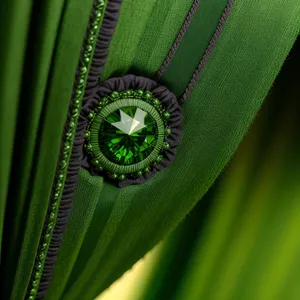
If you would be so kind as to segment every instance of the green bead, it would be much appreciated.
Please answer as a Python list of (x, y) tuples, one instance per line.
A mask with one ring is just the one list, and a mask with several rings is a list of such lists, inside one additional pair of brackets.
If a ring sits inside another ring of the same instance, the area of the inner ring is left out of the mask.
[(140, 177), (144, 174), (143, 173), (142, 171), (138, 171), (136, 174), (136, 176)]
[(97, 159), (93, 159), (91, 162), (93, 165), (98, 166), (99, 165), (99, 161)]
[(111, 95), (110, 95), (112, 99), (118, 99), (120, 96), (119, 92), (114, 91), (114, 93), (113, 91)]
[(149, 173), (151, 171), (150, 167), (146, 167), (144, 170), (144, 173)]
[(54, 222), (50, 222), (47, 226), (47, 228), (51, 230), (52, 229), (54, 224), (52, 223)]
[(36, 288), (32, 288), (30, 292), (31, 296), (34, 295), (36, 295), (37, 291), (37, 289)]
[(99, 165), (95, 166), (95, 167), (98, 172), (102, 172), (103, 171), (103, 167)]
[(55, 219), (55, 214), (53, 213), (52, 212), (49, 216), (49, 220), (52, 221)]
[(122, 175), (119, 175), (118, 179), (121, 181), (125, 180), (126, 176), (124, 174), (120, 174)]
[(118, 177), (118, 175), (116, 174), (111, 174), (110, 177), (112, 179), (117, 179)]
[(163, 147), (164, 150), (169, 150), (170, 149), (170, 145), (166, 142), (164, 142)]
[(88, 119), (92, 120), (94, 117), (94, 113), (91, 112), (90, 114), (89, 112)]
[(84, 136), (87, 140), (90, 136), (90, 132), (88, 131), (86, 131), (84, 135)]
[(67, 132), (66, 135), (66, 140), (71, 140), (73, 134), (71, 133), (73, 132)]
[(171, 130), (168, 126), (165, 131), (166, 136), (167, 136), (171, 134)]
[(87, 72), (87, 68), (84, 66), (85, 67), (81, 67), (80, 72), (81, 74), (85, 74)]
[(163, 156), (161, 155), (159, 155), (156, 160), (157, 162), (161, 162), (163, 160)]
[(131, 97), (131, 95), (132, 97), (134, 93), (133, 90), (127, 90), (127, 96)]
[(87, 144), (85, 147), (85, 148), (88, 152), (92, 151), (92, 145), (91, 144)]
[(62, 160), (60, 164), (61, 169), (65, 169), (65, 168), (67, 164), (68, 163), (64, 160)]
[(144, 99), (148, 100), (152, 99), (152, 93), (148, 91), (147, 90), (144, 94)]
[(142, 90), (137, 90), (136, 92), (137, 96), (142, 97), (144, 93), (144, 91)]
[(75, 109), (72, 110), (72, 114), (73, 116), (76, 115), (76, 117), (79, 111), (76, 107)]
[(87, 51), (90, 52), (94, 49), (93, 48), (91, 45), (87, 45), (86, 48)]
[(165, 119), (169, 119), (170, 117), (170, 113), (166, 111), (163, 113), (163, 115)]
[(70, 148), (70, 144), (67, 142), (64, 143), (64, 148), (65, 150), (69, 150)]
[(160, 106), (161, 105), (161, 101), (160, 103), (159, 99), (155, 98), (154, 100), (153, 98), (153, 102), (155, 106)]

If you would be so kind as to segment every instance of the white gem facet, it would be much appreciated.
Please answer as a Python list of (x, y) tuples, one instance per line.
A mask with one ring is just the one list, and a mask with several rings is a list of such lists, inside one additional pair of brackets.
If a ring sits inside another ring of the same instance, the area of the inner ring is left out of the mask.
[(125, 133), (129, 135), (133, 133), (138, 131), (143, 128), (146, 127), (144, 120), (145, 120), (145, 116), (147, 113), (139, 108), (138, 107), (133, 118), (121, 110), (120, 111), (120, 115), (121, 119), (119, 122), (111, 123), (112, 125), (121, 130)]

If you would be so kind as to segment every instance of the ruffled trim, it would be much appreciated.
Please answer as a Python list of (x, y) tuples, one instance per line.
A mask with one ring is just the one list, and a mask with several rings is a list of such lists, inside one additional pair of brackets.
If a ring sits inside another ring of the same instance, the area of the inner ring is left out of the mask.
[[(55, 226), (49, 246), (37, 294), (35, 299), (43, 299), (45, 296), (51, 280), (59, 249), (67, 224), (68, 218), (72, 205), (72, 201), (78, 178), (78, 174), (83, 157), (83, 150), (82, 148), (84, 140), (83, 134), (84, 130), (79, 120), (79, 121), (74, 140), (66, 178)], [(103, 72), (105, 62), (108, 55), (110, 41), (111, 41), (118, 18), (120, 6), (121, 6), (122, 0), (110, 0), (107, 4), (101, 27), (99, 31), (98, 38), (95, 48), (93, 58), (87, 80), (85, 92), (83, 99), (83, 103), (88, 102), (98, 88), (99, 75)], [(69, 125), (69, 121), (72, 113), (70, 108), (63, 136), (65, 136), (65, 134)], [(71, 109), (75, 100), (75, 89), (72, 94), (72, 98), (70, 104)], [(93, 20), (95, 15), (95, 5), (91, 15), (91, 20)], [(88, 33), (93, 25), (91, 21), (87, 31)], [(79, 70), (78, 69), (75, 77), (78, 78)], [(63, 150), (63, 144), (62, 142), (61, 153)], [(61, 162), (62, 153), (59, 161)], [(83, 58), (81, 53), (81, 60)]]
[(92, 97), (97, 89), (99, 82), (99, 78), (100, 74), (104, 71), (104, 67), (109, 51), (109, 47), (118, 19), (120, 7), (122, 3), (122, 0), (114, 0), (112, 1), (108, 1), (102, 25), (100, 29), (98, 38), (96, 42), (96, 47), (94, 53), (93, 60), (90, 68), (86, 85), (85, 94), (83, 100), (85, 102)]

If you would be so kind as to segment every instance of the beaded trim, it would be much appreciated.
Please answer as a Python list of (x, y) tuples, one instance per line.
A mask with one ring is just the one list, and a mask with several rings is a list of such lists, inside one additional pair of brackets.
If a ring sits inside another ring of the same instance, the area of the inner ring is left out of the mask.
[[(150, 91), (136, 90), (127, 90), (120, 93), (118, 92), (114, 92), (106, 97), (102, 98), (95, 110), (89, 114), (90, 121), (86, 132), (85, 133), (85, 148), (88, 153), (92, 165), (97, 172), (107, 171), (110, 178), (117, 180), (123, 180), (127, 177), (140, 177), (144, 172), (149, 173), (152, 166), (162, 161), (164, 150), (169, 150), (170, 146), (165, 140), (166, 136), (172, 133), (167, 124), (170, 117), (170, 113), (164, 110), (159, 99), (154, 97)], [(109, 160), (105, 156), (101, 151), (101, 146), (99, 143), (99, 128), (106, 117), (120, 108), (130, 106), (132, 106), (141, 109), (146, 112), (155, 120), (158, 131), (156, 145), (150, 154), (143, 160), (135, 164), (125, 165), (120, 165)]]
[(103, 13), (105, 6), (104, 0), (96, 0), (93, 7), (93, 11), (90, 24), (92, 25), (88, 30), (84, 48), (82, 52), (81, 59), (77, 72), (74, 90), (70, 106), (68, 118), (66, 124), (59, 164), (56, 178), (51, 197), (49, 209), (45, 222), (43, 233), (41, 237), (39, 247), (28, 290), (27, 299), (31, 300), (44, 298), (49, 282), (47, 281), (41, 286), (40, 282), (44, 272), (44, 268), (47, 256), (51, 239), (55, 225), (57, 221), (58, 211), (66, 178), (67, 176), (68, 165), (71, 155), (73, 141), (80, 110), (88, 74), (96, 42), (96, 39), (103, 16)]

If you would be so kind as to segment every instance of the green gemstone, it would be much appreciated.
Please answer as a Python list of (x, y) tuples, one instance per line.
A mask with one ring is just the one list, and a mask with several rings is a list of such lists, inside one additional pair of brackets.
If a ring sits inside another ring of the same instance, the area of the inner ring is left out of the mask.
[(106, 117), (101, 124), (99, 132), (99, 143), (101, 151), (107, 159), (119, 165), (129, 165), (137, 163), (148, 157), (155, 147), (158, 136), (158, 131), (157, 124), (153, 118), (145, 111), (137, 107), (131, 106), (123, 107), (118, 109)]

